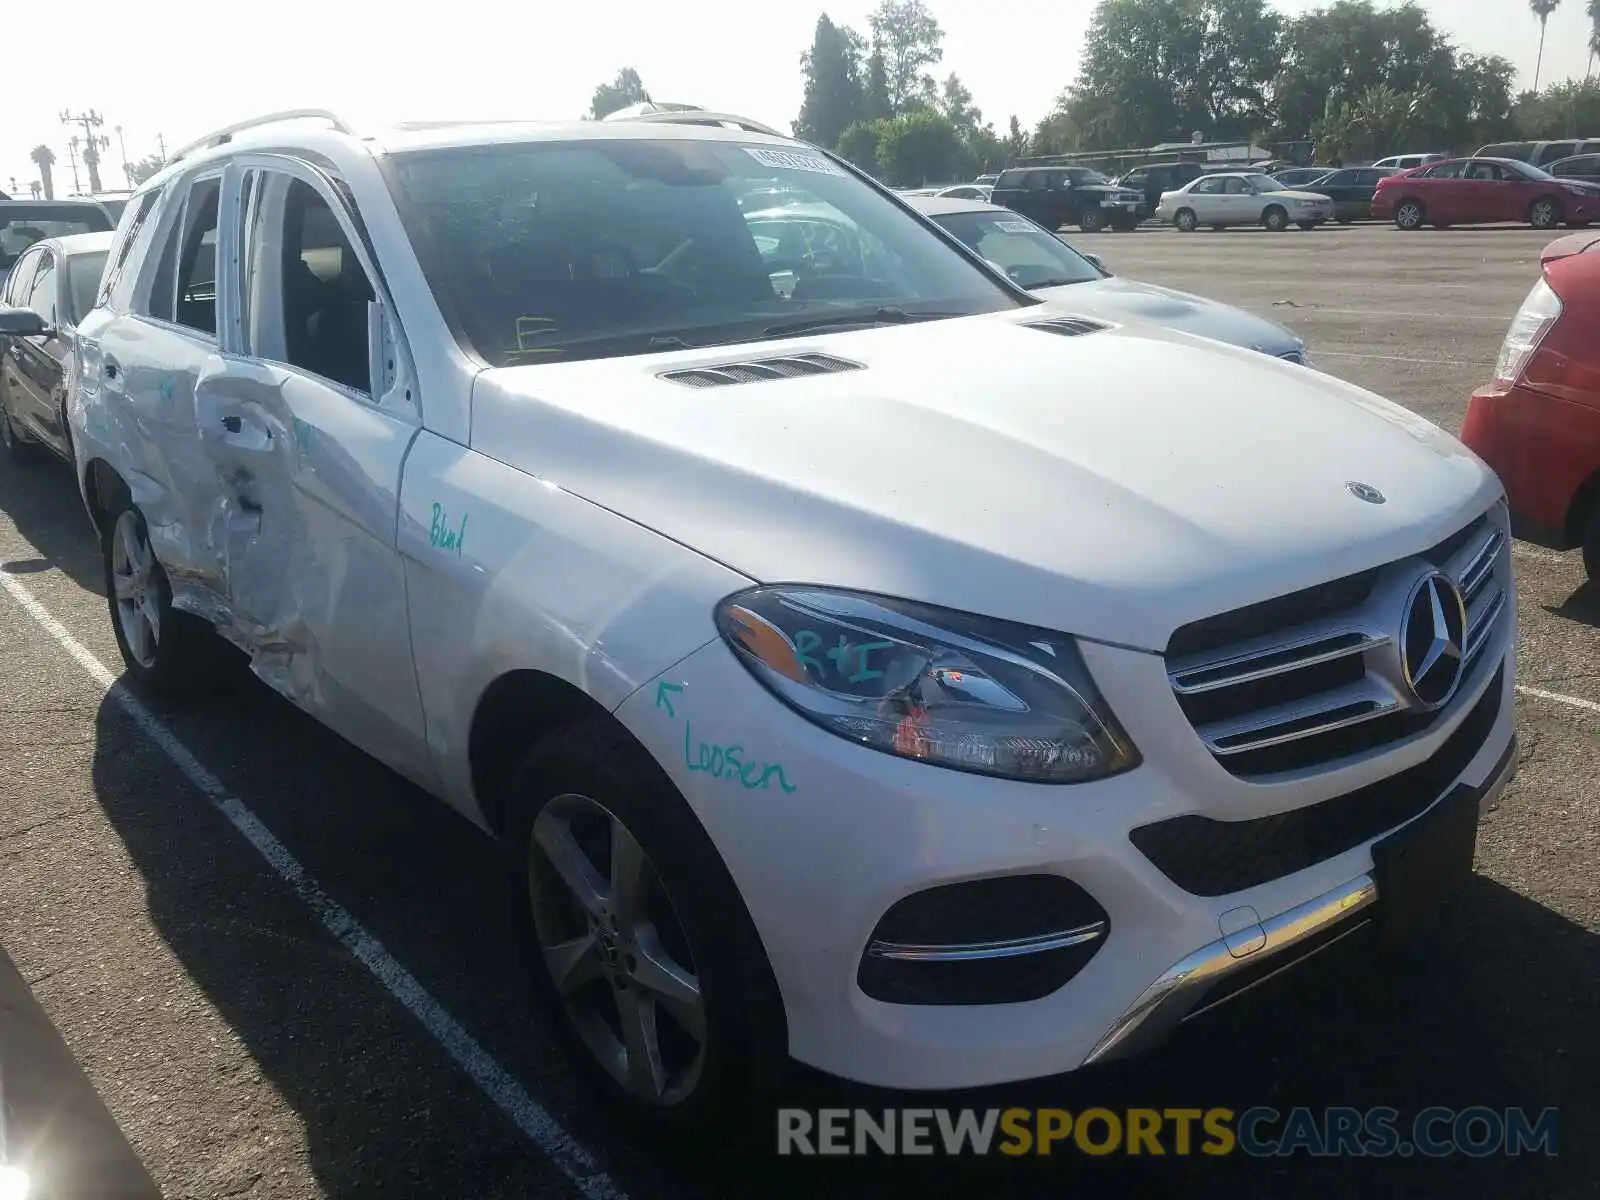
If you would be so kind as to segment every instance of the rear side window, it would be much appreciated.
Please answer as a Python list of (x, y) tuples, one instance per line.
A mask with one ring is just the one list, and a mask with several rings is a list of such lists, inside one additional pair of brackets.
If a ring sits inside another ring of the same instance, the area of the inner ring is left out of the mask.
[(216, 335), (216, 243), (221, 179), (208, 177), (192, 183), (183, 210), (168, 232), (149, 297), (148, 312), (152, 317)]
[(1550, 163), (1577, 153), (1577, 142), (1572, 141), (1550, 143), (1539, 150), (1537, 165)]

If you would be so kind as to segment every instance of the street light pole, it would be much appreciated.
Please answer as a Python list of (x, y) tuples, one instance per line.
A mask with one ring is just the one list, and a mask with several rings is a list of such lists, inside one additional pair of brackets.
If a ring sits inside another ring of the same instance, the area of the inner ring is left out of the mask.
[(74, 184), (74, 193), (81, 193), (81, 184), (79, 178), (77, 162), (77, 156), (80, 139), (76, 134), (69, 139), (69, 154)]

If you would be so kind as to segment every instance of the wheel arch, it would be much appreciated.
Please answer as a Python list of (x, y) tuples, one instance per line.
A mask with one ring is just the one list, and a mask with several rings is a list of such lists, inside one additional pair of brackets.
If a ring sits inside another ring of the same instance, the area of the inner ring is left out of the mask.
[(1600, 512), (1600, 469), (1597, 469), (1578, 487), (1568, 508), (1564, 532), (1567, 545), (1575, 546), (1581, 543), (1589, 521), (1593, 515)]
[(556, 675), (536, 669), (517, 669), (499, 675), (486, 686), (474, 709), (468, 735), (468, 758), (473, 796), (488, 827), (497, 837), (505, 831), (508, 792), (517, 767), (531, 744), (550, 729), (581, 721), (601, 719), (637, 745), (642, 754), (649, 753), (606, 707), (576, 685)]
[(108, 461), (102, 458), (94, 458), (85, 466), (82, 493), (88, 514), (97, 534), (105, 534), (105, 520), (114, 501), (129, 490), (125, 482)]

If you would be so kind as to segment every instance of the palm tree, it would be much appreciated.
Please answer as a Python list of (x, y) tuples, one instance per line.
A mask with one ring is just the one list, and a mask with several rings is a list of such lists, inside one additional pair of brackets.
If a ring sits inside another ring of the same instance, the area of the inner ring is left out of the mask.
[(1529, 0), (1529, 9), (1540, 22), (1541, 34), (1533, 86), (1534, 92), (1538, 90), (1540, 73), (1542, 68), (1542, 55), (1548, 18), (1559, 5), (1562, 0)]
[(1592, 75), (1596, 58), (1600, 56), (1600, 0), (1589, 0), (1587, 10), (1592, 26), (1588, 42), (1590, 53), (1589, 74)]
[(54, 199), (52, 168), (56, 161), (53, 151), (44, 143), (33, 148), (29, 155), (30, 159), (38, 168), (45, 198), (50, 201)]

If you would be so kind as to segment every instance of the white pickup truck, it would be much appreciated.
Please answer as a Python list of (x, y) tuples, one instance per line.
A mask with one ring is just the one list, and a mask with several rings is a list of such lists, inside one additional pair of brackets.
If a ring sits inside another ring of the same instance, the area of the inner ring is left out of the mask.
[[(830, 155), (740, 120), (674, 112), (576, 124), (395, 127), (363, 136), (326, 114), (296, 113), (225, 130), (187, 151), (129, 200), (83, 342), (69, 410), (83, 495), (104, 547), (108, 605), (132, 684), (182, 693), (202, 685), (223, 637), (289, 699), (503, 840), (518, 871), (540, 993), (581, 1065), (621, 1108), (673, 1134), (707, 1129), (798, 1060), (842, 1077), (906, 1089), (979, 1085), (1051, 1074), (1146, 1047), (1193, 1013), (1370, 921), (1398, 937), (1470, 868), (1478, 811), (1512, 771), (1515, 610), (1503, 489), (1481, 461), (1424, 419), (1327, 375), (1168, 329), (1091, 319), (1017, 289), (908, 205)], [(780, 194), (829, 210), (851, 239), (755, 238), (745, 218)]]

